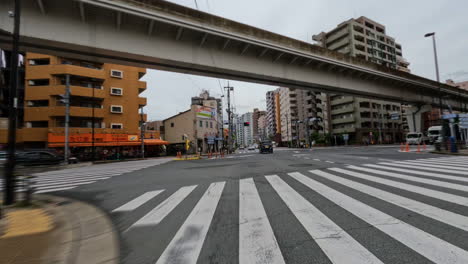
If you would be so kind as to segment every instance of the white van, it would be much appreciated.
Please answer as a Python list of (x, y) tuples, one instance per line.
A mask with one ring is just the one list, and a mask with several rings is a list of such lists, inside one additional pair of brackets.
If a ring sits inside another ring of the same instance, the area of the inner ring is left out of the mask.
[(426, 143), (430, 140), (422, 133), (420, 132), (411, 132), (406, 135), (406, 142), (411, 145), (416, 145)]
[(442, 126), (431, 126), (428, 130), (428, 135), (430, 143), (434, 144), (442, 135)]

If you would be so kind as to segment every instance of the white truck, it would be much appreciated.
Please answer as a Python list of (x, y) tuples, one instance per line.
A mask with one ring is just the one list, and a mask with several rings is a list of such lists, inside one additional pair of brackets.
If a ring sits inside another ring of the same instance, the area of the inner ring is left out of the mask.
[(439, 140), (442, 135), (442, 126), (430, 126), (428, 130), (428, 135), (430, 143), (433, 144)]
[(423, 143), (427, 143), (429, 142), (429, 138), (422, 133), (420, 132), (411, 132), (406, 135), (406, 142), (411, 145), (422, 145)]

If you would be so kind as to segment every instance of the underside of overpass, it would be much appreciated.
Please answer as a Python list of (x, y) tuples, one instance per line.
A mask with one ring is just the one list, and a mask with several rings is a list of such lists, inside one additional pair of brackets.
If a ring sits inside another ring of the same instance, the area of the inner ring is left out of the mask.
[[(157, 0), (33, 0), (23, 1), (20, 32), (21, 36), (20, 42), (22, 50), (87, 60), (123, 64), (186, 73), (295, 88), (308, 89), (325, 92), (376, 98), (416, 105), (437, 105), (439, 95), (443, 96), (444, 104), (450, 104), (453, 109), (466, 110), (468, 102), (468, 92), (460, 89), (407, 73), (391, 69), (356, 58), (351, 57), (304, 42), (168, 2)], [(7, 16), (0, 16), (0, 47), (10, 48), (13, 19)], [(6, 0), (0, 2), (0, 13), (6, 14), (13, 9), (14, 0)]]

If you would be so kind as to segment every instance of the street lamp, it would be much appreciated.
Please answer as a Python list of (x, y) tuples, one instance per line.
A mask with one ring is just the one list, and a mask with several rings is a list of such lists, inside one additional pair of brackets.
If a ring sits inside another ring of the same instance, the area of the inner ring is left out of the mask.
[(428, 33), (423, 36), (426, 37), (430, 37), (432, 36), (433, 43), (434, 59), (435, 61), (436, 75), (439, 91), (439, 110), (440, 118), (442, 118), (442, 105), (441, 88), (439, 74), (438, 62), (437, 53), (435, 36), (435, 32), (431, 32), (433, 33)]

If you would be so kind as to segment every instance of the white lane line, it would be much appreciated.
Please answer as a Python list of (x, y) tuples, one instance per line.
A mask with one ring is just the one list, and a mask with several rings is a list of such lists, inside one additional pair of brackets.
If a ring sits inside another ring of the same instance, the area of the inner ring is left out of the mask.
[(364, 166), (387, 170), (396, 171), (411, 174), (426, 176), (430, 176), (440, 178), (454, 180), (459, 181), (468, 182), (468, 178), (460, 176), (452, 176), (444, 174), (427, 172), (416, 171), (414, 170), (410, 170), (402, 168), (397, 168), (386, 166), (371, 164), (364, 164)]
[(173, 263), (196, 264), (203, 244), (221, 195), (225, 185), (225, 182), (217, 182), (211, 184), (192, 211), (162, 254), (156, 263), (159, 264)]
[[(275, 190), (291, 211), (323, 251), (328, 257), (332, 263), (382, 263), (382, 262), (346, 232), (299, 194), (292, 188), (276, 175), (266, 176), (266, 178)], [(331, 239), (322, 239), (324, 238), (333, 238)]]
[(120, 212), (131, 211), (139, 207), (151, 199), (155, 197), (164, 191), (165, 190), (155, 190), (157, 191), (153, 191), (147, 192), (135, 198), (121, 206), (111, 211), (114, 212)]
[(383, 232), (432, 261), (436, 263), (468, 263), (468, 252), (447, 242), (419, 229), (382, 212), (361, 202), (343, 194), (329, 187), (299, 173), (289, 173), (289, 175), (326, 198), (367, 223)]
[(239, 259), (239, 263), (270, 263), (274, 264), (285, 263), (281, 252), (273, 231), (270, 224), (254, 182), (252, 178), (241, 179), (239, 185)]
[(408, 191), (423, 195), (450, 202), (466, 206), (468, 205), (468, 198), (455, 195), (443, 192), (421, 187), (395, 181), (381, 178), (360, 173), (346, 170), (338, 168), (331, 169), (331, 170), (352, 176), (354, 177), (363, 179), (378, 183), (389, 186)]
[(322, 161), (319, 159), (312, 159), (315, 161)]
[(99, 173), (79, 173), (61, 174), (53, 175), (35, 176), (39, 179), (51, 179), (68, 178), (81, 177), (96, 176), (119, 175), (119, 173), (113, 172), (101, 172)]
[(35, 192), (36, 194), (41, 193), (45, 193), (59, 191), (68, 190), (78, 187), (76, 186), (71, 186), (73, 187), (68, 187), (58, 188), (43, 190), (37, 191)]
[(393, 161), (395, 160), (389, 159), (384, 159), (380, 158), (377, 160), (386, 161)]
[(92, 181), (95, 182), (99, 180), (106, 179), (108, 179), (108, 177), (105, 177), (103, 178), (85, 179), (81, 180), (69, 181), (65, 181), (49, 182), (45, 183), (41, 182), (33, 184), (33, 187), (38, 188), (36, 187), (50, 186), (54, 186), (66, 184), (84, 184), (84, 183)]
[(359, 157), (357, 158), (364, 159), (371, 159), (368, 157)]
[(468, 158), (458, 157), (453, 157), (451, 158), (437, 158), (421, 159), (417, 159), (420, 160), (431, 160), (448, 161), (463, 161), (468, 162)]
[(463, 171), (468, 171), (468, 168), (452, 166), (436, 165), (437, 164), (419, 162), (415, 161), (408, 162), (398, 161), (399, 162), (394, 162), (400, 164), (417, 165), (430, 167), (446, 169), (451, 169)]
[(186, 186), (179, 189), (144, 216), (132, 225), (130, 228), (141, 226), (154, 225), (158, 224), (184, 200), (197, 186), (196, 184), (192, 186)]
[(309, 172), (336, 182), (359, 191), (378, 198), (396, 205), (426, 216), (447, 224), (454, 226), (463, 230), (468, 231), (468, 217), (454, 213), (453, 212), (436, 207), (389, 192), (347, 179), (319, 170), (314, 170)]
[(324, 161), (328, 163), (334, 164), (336, 162), (328, 161)]
[(388, 176), (393, 178), (410, 180), (410, 181), (423, 183), (436, 186), (457, 190), (468, 192), (468, 186), (436, 180), (424, 178), (396, 173), (373, 169), (355, 166), (349, 166), (348, 168), (367, 172), (381, 175)]
[(108, 175), (100, 175), (96, 176), (88, 177), (74, 178), (70, 179), (66, 178), (54, 179), (46, 179), (36, 178), (31, 180), (33, 181), (39, 184), (39, 183), (43, 183), (52, 182), (52, 183), (57, 182), (69, 182), (84, 181), (89, 180), (108, 179), (112, 177)]
[(419, 165), (409, 165), (397, 163), (392, 163), (382, 162), (377, 164), (382, 164), (384, 165), (400, 167), (409, 168), (417, 170), (423, 170), (447, 173), (453, 174), (457, 174), (467, 176), (467, 172), (455, 171), (454, 170), (435, 168), (427, 167)]
[(298, 151), (294, 151), (294, 153), (301, 153)]

